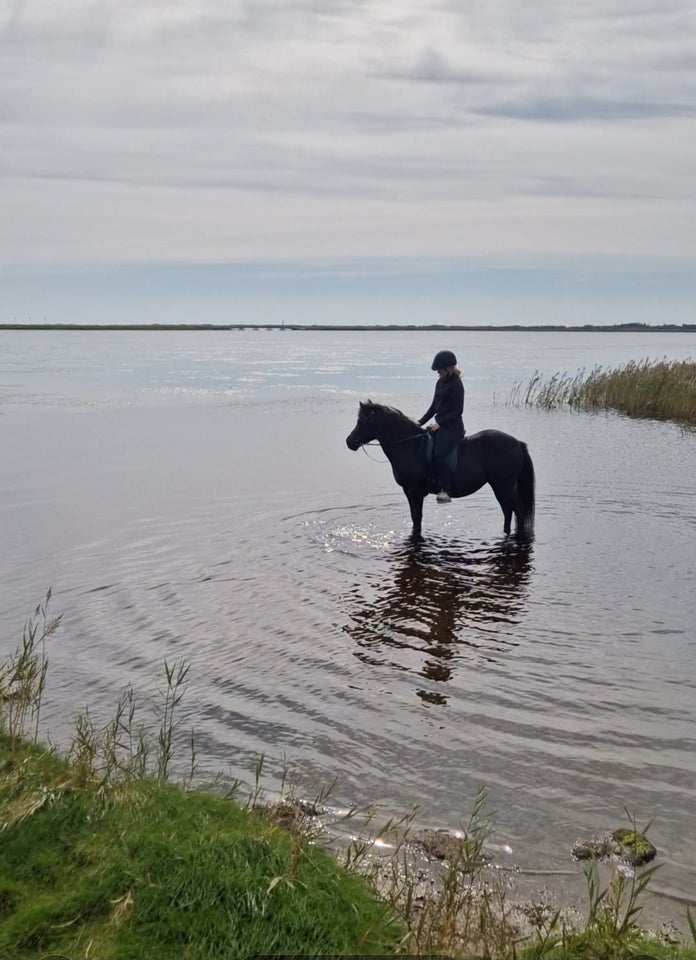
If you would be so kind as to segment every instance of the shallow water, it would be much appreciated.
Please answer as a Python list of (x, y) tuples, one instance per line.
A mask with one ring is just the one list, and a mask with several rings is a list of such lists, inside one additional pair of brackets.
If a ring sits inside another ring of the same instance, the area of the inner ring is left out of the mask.
[[(506, 860), (526, 870), (574, 869), (568, 850), (577, 836), (625, 825), (624, 804), (647, 822), (663, 865), (656, 884), (663, 892), (689, 898), (696, 889), (693, 798), (696, 785), (696, 575), (694, 566), (696, 435), (671, 424), (631, 421), (618, 416), (520, 410), (503, 403), (516, 379), (651, 356), (692, 356), (696, 341), (687, 334), (458, 333), (446, 339), (423, 333), (246, 332), (240, 333), (0, 333), (0, 530), (0, 637), (5, 651), (18, 641), (24, 619), (51, 585), (53, 612), (65, 618), (50, 648), (50, 691), (45, 720), (59, 738), (81, 705), (107, 717), (123, 685), (132, 683), (145, 705), (153, 701), (164, 658), (185, 657), (192, 665), (183, 718), (196, 729), (200, 775), (249, 776), (258, 754), (265, 753), (270, 783), (285, 764), (297, 788), (309, 794), (336, 779), (333, 796), (339, 804), (378, 802), (394, 813), (418, 804), (421, 824), (456, 827), (466, 817), (480, 784), (488, 789), (499, 844), (512, 848)], [(497, 427), (527, 441), (537, 472), (537, 538), (528, 547), (502, 539), (502, 514), (489, 490), (444, 507), (426, 501), (423, 545), (410, 546), (407, 504), (378, 448), (352, 454), (345, 446), (359, 400), (369, 396), (420, 416), (431, 397), (430, 356), (444, 344), (459, 353), (465, 381), (467, 430)]]

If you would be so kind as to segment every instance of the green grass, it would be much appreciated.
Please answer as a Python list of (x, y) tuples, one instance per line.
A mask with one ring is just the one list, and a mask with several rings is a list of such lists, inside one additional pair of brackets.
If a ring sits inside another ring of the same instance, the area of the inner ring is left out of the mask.
[(13, 743), (7, 735), (0, 737), (0, 821), (5, 824), (0, 845), (0, 956), (32, 958), (58, 952), (71, 957), (134, 958), (160, 956), (185, 958), (240, 957), (255, 954), (310, 953), (385, 953), (393, 950), (401, 930), (389, 909), (374, 896), (363, 879), (341, 868), (333, 858), (298, 835), (283, 831), (268, 818), (233, 801), (149, 779), (119, 783), (109, 788), (77, 786), (70, 764), (37, 745)]
[(567, 373), (557, 374), (546, 379), (537, 371), (529, 381), (514, 386), (508, 401), (511, 405), (531, 405), (550, 410), (567, 405), (577, 409), (596, 410), (613, 410), (632, 417), (675, 421), (683, 424), (696, 425), (696, 361), (645, 360), (633, 361), (612, 369), (595, 368), (588, 374), (583, 370), (572, 376)]

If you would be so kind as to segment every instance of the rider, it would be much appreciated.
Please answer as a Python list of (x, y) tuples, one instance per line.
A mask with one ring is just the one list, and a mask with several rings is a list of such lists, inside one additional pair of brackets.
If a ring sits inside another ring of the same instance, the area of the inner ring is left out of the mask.
[(451, 473), (447, 460), (465, 434), (463, 421), (464, 389), (455, 354), (447, 349), (436, 353), (430, 368), (438, 373), (433, 400), (427, 411), (418, 422), (422, 427), (434, 416), (434, 421), (428, 426), (428, 430), (435, 434), (435, 445), (434, 454), (436, 478), (440, 488), (436, 498), (438, 503), (449, 503), (451, 499)]

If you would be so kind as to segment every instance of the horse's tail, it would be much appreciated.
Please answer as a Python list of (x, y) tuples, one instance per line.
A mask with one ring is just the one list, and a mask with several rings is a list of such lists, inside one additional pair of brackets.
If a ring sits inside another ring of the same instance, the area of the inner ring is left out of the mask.
[(521, 442), (523, 461), (522, 469), (517, 479), (517, 490), (524, 507), (522, 529), (523, 533), (531, 534), (534, 528), (535, 508), (535, 473), (533, 463), (525, 443)]

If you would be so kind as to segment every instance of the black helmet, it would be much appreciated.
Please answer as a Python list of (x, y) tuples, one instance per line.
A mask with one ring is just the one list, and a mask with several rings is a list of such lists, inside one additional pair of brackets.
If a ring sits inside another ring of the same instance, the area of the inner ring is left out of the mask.
[(456, 366), (457, 362), (455, 354), (451, 351), (447, 350), (443, 350), (438, 352), (435, 356), (432, 363), (431, 368), (434, 371), (451, 366)]

